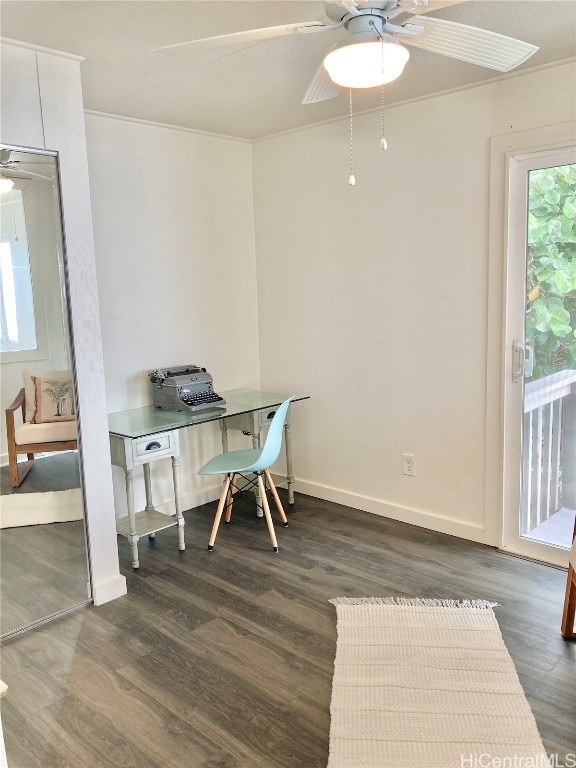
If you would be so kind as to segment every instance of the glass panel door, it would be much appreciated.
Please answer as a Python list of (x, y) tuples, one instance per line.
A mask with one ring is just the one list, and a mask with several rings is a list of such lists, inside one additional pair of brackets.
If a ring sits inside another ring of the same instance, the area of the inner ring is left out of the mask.
[(527, 174), (527, 221), (525, 343), (522, 460), (522, 493), (520, 515), (520, 535), (530, 540), (556, 547), (569, 548), (572, 542), (576, 509), (576, 164), (530, 169)]
[(505, 360), (503, 432), (504, 436), (504, 464), (503, 469), (504, 505), (501, 544), (503, 549), (557, 565), (566, 566), (574, 529), (576, 510), (576, 147), (540, 151), (509, 158), (506, 282)]

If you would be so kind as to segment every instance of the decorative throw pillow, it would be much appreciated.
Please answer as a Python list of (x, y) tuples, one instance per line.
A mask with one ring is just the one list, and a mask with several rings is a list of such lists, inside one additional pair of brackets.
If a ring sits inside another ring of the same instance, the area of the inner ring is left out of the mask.
[(49, 373), (44, 376), (33, 376), (35, 386), (36, 398), (36, 409), (32, 423), (42, 423), (75, 420), (75, 404), (72, 378), (52, 378)]
[(49, 371), (39, 370), (23, 371), (23, 378), (25, 390), (26, 409), (25, 418), (26, 423), (33, 423), (36, 410), (36, 390), (34, 377), (41, 376), (45, 378), (56, 379), (68, 379), (72, 377), (71, 371), (68, 369), (67, 370)]

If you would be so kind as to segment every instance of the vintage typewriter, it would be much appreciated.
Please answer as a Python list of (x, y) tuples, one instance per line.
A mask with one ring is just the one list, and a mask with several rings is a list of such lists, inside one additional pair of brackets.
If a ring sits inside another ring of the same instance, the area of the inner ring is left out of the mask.
[(148, 375), (152, 387), (153, 401), (154, 407), (168, 410), (187, 411), (200, 411), (206, 409), (217, 409), (225, 405), (226, 400), (214, 391), (212, 376), (203, 368), (195, 364), (150, 371)]

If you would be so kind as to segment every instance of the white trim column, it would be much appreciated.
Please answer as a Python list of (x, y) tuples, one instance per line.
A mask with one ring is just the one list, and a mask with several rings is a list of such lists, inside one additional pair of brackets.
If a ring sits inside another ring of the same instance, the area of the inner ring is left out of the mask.
[(3, 143), (58, 151), (61, 180), (62, 206), (66, 245), (75, 365), (78, 390), (79, 438), (83, 469), (88, 548), (94, 603), (99, 605), (126, 593), (126, 581), (119, 571), (104, 383), (104, 375), (94, 250), (79, 58), (56, 52), (38, 51), (16, 44), (2, 44), (3, 80), (10, 86), (2, 93), (2, 128), (0, 136)]

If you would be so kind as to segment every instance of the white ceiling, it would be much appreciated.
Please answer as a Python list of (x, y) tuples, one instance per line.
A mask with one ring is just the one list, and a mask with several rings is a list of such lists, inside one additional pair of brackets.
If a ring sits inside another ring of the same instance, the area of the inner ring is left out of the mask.
[[(348, 114), (347, 92), (328, 102), (303, 106), (301, 99), (326, 50), (331, 46), (330, 33), (284, 37), (216, 52), (191, 52), (176, 58), (163, 58), (149, 49), (183, 41), (260, 27), (325, 18), (323, 3), (312, 0), (59, 0), (3, 0), (0, 7), (3, 37), (85, 56), (81, 71), (86, 109), (249, 139), (264, 136)], [(541, 46), (539, 51), (516, 72), (576, 57), (576, 0), (472, 0), (430, 14), (501, 33)], [(500, 73), (411, 47), (411, 57), (401, 78), (386, 87), (386, 102), (390, 104), (492, 79)], [(380, 105), (380, 88), (355, 92), (355, 107), (359, 112)]]

